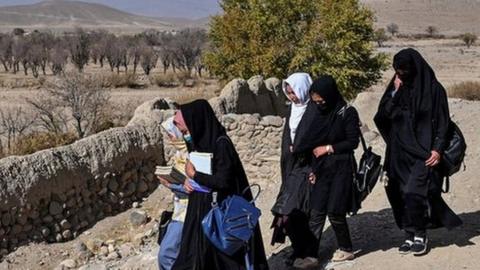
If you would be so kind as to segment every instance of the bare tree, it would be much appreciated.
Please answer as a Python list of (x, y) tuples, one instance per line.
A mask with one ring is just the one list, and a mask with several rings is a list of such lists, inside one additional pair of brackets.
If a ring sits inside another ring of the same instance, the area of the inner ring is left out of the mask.
[(6, 72), (8, 72), (11, 67), (12, 63), (12, 48), (13, 40), (11, 36), (7, 34), (0, 34), (0, 61), (2, 64)]
[(79, 27), (75, 32), (73, 36), (70, 37), (68, 42), (71, 60), (78, 70), (78, 71), (82, 72), (85, 66), (89, 62), (90, 52), (91, 40), (89, 34)]
[(104, 111), (104, 109), (110, 98), (109, 92), (102, 87), (101, 80), (99, 80), (95, 77), (87, 76), (77, 73), (68, 73), (54, 84), (47, 88), (50, 97), (54, 100), (53, 104), (58, 104), (64, 108), (68, 113), (72, 121), (75, 131), (80, 139), (94, 131)]
[(175, 53), (174, 58), (177, 65), (180, 68), (188, 74), (190, 74), (196, 63), (200, 58), (202, 50), (205, 46), (207, 38), (206, 31), (199, 29), (184, 29), (178, 33), (175, 37), (174, 41)]
[(25, 134), (28, 129), (32, 126), (35, 120), (35, 116), (30, 113), (26, 112), (22, 108), (18, 106), (18, 107), (7, 109), (6, 110), (0, 109), (0, 135), (5, 136), (7, 145), (7, 151), (11, 153), (13, 145), (21, 136)]
[(155, 68), (158, 61), (158, 56), (153, 48), (149, 46), (144, 46), (142, 49), (141, 54), (141, 58), (140, 60), (142, 68), (144, 71), (146, 75), (150, 75), (151, 70)]
[(29, 47), (28, 41), (22, 36), (15, 36), (13, 40), (12, 52), (13, 62), (13, 73), (19, 72), (20, 68), (20, 63), (23, 66), (25, 75), (28, 75), (28, 60), (27, 55)]
[(114, 38), (114, 35), (105, 30), (99, 30), (101, 31), (94, 32), (92, 35), (92, 39), (93, 43), (91, 49), (91, 57), (93, 61), (95, 64), (100, 63), (100, 67), (104, 68), (104, 64), (106, 57), (107, 59), (107, 53), (110, 48), (109, 47), (109, 42), (112, 38), (112, 35)]
[(65, 43), (62, 39), (58, 38), (55, 42), (54, 46), (50, 49), (49, 56), (52, 73), (55, 75), (59, 75), (64, 73), (68, 60), (68, 51), (64, 48), (66, 48)]
[(387, 26), (387, 32), (388, 32), (393, 36), (395, 36), (399, 31), (399, 26), (397, 24), (393, 23), (392, 23), (388, 25)]
[(434, 26), (428, 26), (426, 29), (427, 34), (429, 37), (433, 37), (438, 34), (438, 29)]
[[(164, 33), (158, 38), (160, 39), (158, 52), (163, 68), (163, 72), (166, 73), (169, 67), (173, 64), (174, 58), (173, 35), (170, 33)], [(174, 71), (175, 73), (175, 69), (174, 67)]]
[(118, 38), (113, 36), (109, 39), (108, 44), (109, 49), (106, 56), (106, 57), (109, 64), (112, 72), (113, 72), (116, 67), (117, 73), (120, 73), (120, 67), (125, 67), (125, 71), (128, 71), (129, 58), (128, 53), (128, 46), (126, 40), (123, 38)]

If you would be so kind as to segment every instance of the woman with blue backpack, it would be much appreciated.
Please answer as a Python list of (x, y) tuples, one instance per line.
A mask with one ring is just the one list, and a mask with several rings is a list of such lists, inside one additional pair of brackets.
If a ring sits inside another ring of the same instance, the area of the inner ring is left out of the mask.
[[(244, 198), (249, 201), (254, 198), (248, 189), (249, 185), (246, 175), (236, 149), (227, 134), (225, 128), (221, 125), (209, 103), (205, 100), (198, 100), (181, 106), (175, 115), (174, 123), (181, 132), (190, 152), (212, 153), (213, 157), (211, 161), (211, 174), (199, 172), (189, 160), (186, 165), (186, 173), (188, 177), (194, 180), (199, 184), (215, 191), (210, 193), (195, 192), (189, 181), (185, 181), (185, 189), (190, 192), (187, 211), (183, 228), (179, 254), (172, 270), (240, 270), (247, 269), (264, 270), (268, 267), (260, 230), (258, 223), (252, 229), (252, 235), (246, 242), (244, 247), (231, 254), (218, 248), (207, 236), (204, 226), (208, 225), (204, 220), (211, 212), (213, 205), (220, 204), (225, 200), (235, 195)], [(246, 264), (246, 256), (249, 260)]]

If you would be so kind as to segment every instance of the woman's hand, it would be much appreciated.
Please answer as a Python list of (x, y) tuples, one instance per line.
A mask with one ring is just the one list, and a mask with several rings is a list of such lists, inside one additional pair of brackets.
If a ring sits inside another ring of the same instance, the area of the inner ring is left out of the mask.
[(426, 160), (425, 165), (429, 167), (433, 167), (437, 165), (440, 161), (441, 156), (437, 151), (433, 150), (432, 152), (431, 150), (431, 154), (430, 158)]
[(312, 185), (315, 184), (316, 180), (316, 177), (314, 173), (312, 171), (309, 175), (308, 179), (311, 185), (312, 183)]
[(294, 152), (293, 151), (293, 145), (290, 145), (289, 148), (290, 153)]
[(194, 190), (194, 189), (190, 183), (189, 179), (186, 179), (183, 186), (184, 186), (185, 191), (189, 194), (193, 192)]
[(316, 147), (313, 151), (313, 155), (314, 154), (316, 158), (323, 156), (327, 154), (328, 154), (327, 146), (318, 146), (320, 147)]
[(395, 75), (394, 86), (396, 91), (400, 89), (400, 88), (403, 84), (402, 80), (397, 76), (399, 75)]
[(170, 188), (170, 186), (171, 184), (165, 179), (159, 176), (157, 176), (157, 178), (163, 186), (168, 187), (166, 188)]
[(185, 171), (187, 175), (190, 179), (194, 179), (194, 177), (196, 173), (196, 171), (194, 165), (189, 161), (191, 160), (187, 160), (185, 167)]

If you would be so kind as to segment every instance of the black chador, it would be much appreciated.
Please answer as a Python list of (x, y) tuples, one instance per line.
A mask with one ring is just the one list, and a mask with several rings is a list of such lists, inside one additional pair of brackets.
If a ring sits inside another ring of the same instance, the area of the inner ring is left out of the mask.
[[(441, 155), (446, 145), (446, 135), (450, 119), (447, 98), (445, 90), (437, 80), (432, 69), (420, 54), (412, 49), (405, 49), (395, 55), (393, 65), (397, 73), (388, 86), (380, 102), (379, 108), (374, 120), (387, 145), (385, 161), (385, 167), (389, 180), (386, 190), (388, 198), (392, 208), (397, 225), (411, 235), (425, 237), (426, 228), (446, 227), (450, 229), (461, 224), (461, 220), (446, 204), (440, 195), (444, 177), (440, 172), (437, 166), (426, 166), (426, 162), (435, 150)], [(394, 86), (394, 82), (397, 76), (402, 82), (401, 86), (396, 90)]]
[[(208, 175), (197, 172), (194, 178), (198, 183), (218, 192), (220, 202), (229, 195), (235, 194), (239, 195), (249, 184), (239, 157), (233, 145), (226, 135), (225, 130), (216, 117), (208, 102), (204, 100), (198, 100), (180, 107), (186, 125), (192, 137), (193, 144), (188, 148), (195, 151), (214, 153), (214, 158), (212, 162), (213, 174)], [(188, 208), (183, 229), (180, 252), (172, 269), (177, 270), (245, 270), (244, 249), (231, 256), (224, 254), (211, 244), (204, 234), (201, 225), (202, 220), (211, 208), (212, 197), (210, 193), (194, 192), (189, 195)], [(255, 233), (249, 243), (250, 257), (255, 269), (263, 270), (268, 268), (263, 244), (259, 226), (257, 226)], [(251, 200), (252, 196), (249, 191), (245, 198)]]

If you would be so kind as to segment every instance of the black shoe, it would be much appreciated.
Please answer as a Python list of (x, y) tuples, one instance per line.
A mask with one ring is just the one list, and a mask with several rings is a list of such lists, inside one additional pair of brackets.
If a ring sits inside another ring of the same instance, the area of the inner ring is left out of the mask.
[(285, 257), (284, 262), (285, 265), (290, 267), (293, 266), (294, 263), (297, 258), (294, 254), (289, 255), (286, 259)]
[(399, 248), (398, 250), (400, 254), (407, 254), (411, 252), (411, 248), (414, 243), (413, 242), (413, 241), (407, 239)]
[(416, 237), (415, 236), (414, 241), (411, 247), (411, 252), (416, 256), (420, 256), (425, 255), (428, 251), (428, 240), (425, 236), (424, 238), (420, 237)]

